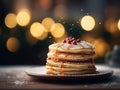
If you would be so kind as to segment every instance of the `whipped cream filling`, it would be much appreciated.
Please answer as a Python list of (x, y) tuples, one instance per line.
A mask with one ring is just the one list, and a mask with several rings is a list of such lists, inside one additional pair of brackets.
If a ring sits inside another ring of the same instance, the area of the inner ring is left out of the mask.
[(53, 44), (48, 47), (52, 48), (55, 48), (67, 50), (72, 50), (85, 49), (83, 48), (88, 49), (94, 49), (95, 48), (94, 45), (90, 43), (85, 41), (82, 41), (76, 44), (77, 45), (65, 43), (59, 43)]

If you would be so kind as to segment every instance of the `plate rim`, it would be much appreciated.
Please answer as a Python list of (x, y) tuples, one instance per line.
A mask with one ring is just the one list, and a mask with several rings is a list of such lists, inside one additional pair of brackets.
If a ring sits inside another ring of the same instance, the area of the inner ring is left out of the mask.
[(32, 73), (28, 70), (39, 68), (43, 69), (41, 68), (45, 68), (45, 66), (35, 66), (37, 67), (32, 67), (26, 70), (25, 71), (26, 74), (33, 77), (92, 77), (99, 76), (108, 75), (109, 73), (109, 77), (113, 75), (112, 74), (115, 72), (112, 70), (97, 70), (98, 73), (94, 74), (90, 74), (76, 75), (57, 75), (49, 74), (45, 74), (41, 73), (43, 74), (39, 73), (39, 74)]

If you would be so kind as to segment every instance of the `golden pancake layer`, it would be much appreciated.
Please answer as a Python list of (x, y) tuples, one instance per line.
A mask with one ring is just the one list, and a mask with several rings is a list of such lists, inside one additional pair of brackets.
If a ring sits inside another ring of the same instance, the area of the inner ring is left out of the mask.
[(95, 49), (93, 45), (85, 41), (81, 41), (74, 43), (63, 42), (61, 43), (56, 43), (49, 46), (49, 51), (47, 55), (47, 59), (46, 66), (47, 74), (65, 75), (74, 75), (87, 74), (96, 73), (96, 70), (94, 62)]

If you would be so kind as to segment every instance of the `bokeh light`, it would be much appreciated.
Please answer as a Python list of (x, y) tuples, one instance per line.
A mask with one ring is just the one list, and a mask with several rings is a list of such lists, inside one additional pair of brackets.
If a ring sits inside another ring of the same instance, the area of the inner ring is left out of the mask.
[(95, 19), (91, 16), (87, 15), (83, 17), (82, 18), (80, 22), (81, 25), (84, 30), (89, 31), (93, 30), (93, 29), (95, 26)]
[(52, 4), (52, 0), (39, 0), (39, 4), (41, 8), (47, 10), (51, 8)]
[(37, 22), (35, 22), (31, 25), (30, 30), (30, 32), (32, 36), (40, 40), (41, 40), (45, 39), (47, 35), (46, 36), (47, 31), (46, 33), (46, 29), (41, 23)]
[(106, 52), (110, 50), (110, 46), (101, 38), (97, 39), (95, 39), (94, 43), (95, 47), (96, 57), (103, 57), (106, 53)]
[(8, 16), (5, 17), (5, 25), (9, 28), (14, 28), (17, 24), (16, 19), (16, 15), (14, 13), (10, 13), (6, 15)]
[(56, 38), (60, 38), (61, 37), (65, 34), (65, 30), (64, 26), (60, 23), (56, 23), (52, 25), (51, 30), (50, 30), (52, 35)]
[(40, 37), (38, 37), (39, 40), (43, 40), (47, 38), (48, 34), (48, 32), (44, 32)]
[(81, 36), (81, 39), (84, 40), (93, 44), (95, 39), (96, 38), (92, 36), (94, 35), (89, 34), (85, 34)]
[(68, 37), (67, 33), (63, 33), (65, 34), (63, 36), (59, 38), (55, 38), (55, 41), (56, 43), (63, 42), (63, 40), (64, 40)]
[(20, 46), (20, 43), (18, 39), (14, 37), (10, 37), (7, 41), (6, 45), (7, 49), (11, 52), (15, 52), (19, 50)]
[(55, 22), (52, 18), (48, 17), (46, 19), (45, 17), (42, 21), (42, 26), (43, 24), (46, 29), (48, 33), (50, 31), (50, 29)]
[(22, 9), (17, 15), (16, 20), (17, 18), (17, 23), (21, 26), (25, 26), (29, 23), (31, 18), (30, 11), (27, 9)]
[(117, 25), (119, 30), (120, 30), (120, 20), (119, 18), (118, 23)]
[(67, 15), (67, 10), (65, 6), (66, 5), (60, 4), (56, 6), (54, 10), (54, 13), (55, 17), (59, 18), (64, 17), (68, 16)]
[(116, 21), (112, 19), (108, 19), (105, 23), (105, 27), (106, 29), (109, 33), (113, 34), (117, 32), (117, 22)]

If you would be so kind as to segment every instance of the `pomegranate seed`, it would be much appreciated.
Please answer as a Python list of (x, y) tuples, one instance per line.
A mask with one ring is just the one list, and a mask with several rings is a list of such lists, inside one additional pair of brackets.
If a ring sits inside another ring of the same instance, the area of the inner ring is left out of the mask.
[(63, 40), (63, 43), (66, 43), (66, 40)]
[(74, 44), (75, 45), (80, 42), (80, 39), (78, 39), (69, 37), (67, 38), (64, 40), (63, 39), (63, 43)]
[(75, 40), (71, 43), (75, 45), (78, 43), (75, 41)]
[(71, 38), (72, 41), (76, 39), (75, 38)]
[(78, 42), (80, 42), (80, 39), (75, 40)]
[(71, 44), (71, 41), (69, 40), (66, 42), (69, 44)]

